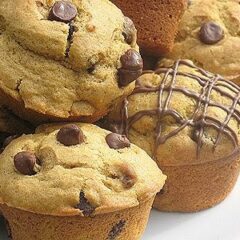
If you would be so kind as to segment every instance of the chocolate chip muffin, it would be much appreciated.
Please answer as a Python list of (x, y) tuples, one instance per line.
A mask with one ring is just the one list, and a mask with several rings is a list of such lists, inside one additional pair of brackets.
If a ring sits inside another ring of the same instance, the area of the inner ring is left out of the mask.
[(76, 1), (32, 0), (28, 1), (22, 0), (1, 0), (0, 5), (0, 94), (3, 98), (4, 103), (22, 117), (35, 123), (59, 120), (77, 120), (92, 122), (104, 115), (110, 110), (113, 104), (131, 92), (134, 86), (133, 82), (141, 73), (143, 65), (136, 43), (136, 30), (131, 20), (123, 16), (120, 10), (110, 2), (106, 0), (95, 1), (91, 0)]
[(170, 59), (170, 65), (172, 64), (171, 59), (176, 60), (183, 58), (191, 59), (196, 65), (214, 73), (223, 75), (226, 79), (233, 80), (235, 83), (240, 84), (240, 11), (240, 5), (238, 0), (207, 0), (209, 1), (201, 0), (193, 0), (185, 13), (181, 21), (175, 45), (171, 53), (167, 55), (165, 60), (160, 62), (161, 66), (168, 65)]
[(187, 4), (187, 0), (163, 0), (159, 1), (149, 0), (148, 1), (142, 0), (130, 0), (126, 1), (120, 0), (110, 0), (115, 4), (122, 10), (124, 14), (132, 19), (136, 25), (138, 32), (138, 43), (143, 52), (147, 55), (160, 56), (169, 52), (172, 48), (174, 43), (174, 39), (176, 35), (178, 28), (179, 22), (186, 8)]
[(166, 178), (161, 172), (155, 162), (142, 150), (134, 145), (124, 136), (109, 132), (89, 124), (72, 124), (68, 125), (50, 125), (39, 127), (36, 134), (23, 136), (11, 142), (6, 148), (0, 158), (0, 208), (8, 222), (13, 240), (57, 240), (61, 239), (76, 240), (80, 239), (89, 240), (111, 240), (115, 239), (130, 240), (140, 239), (146, 225), (151, 207), (156, 194), (162, 187)]
[(112, 130), (126, 134), (133, 143), (146, 150), (148, 154), (154, 158), (158, 165), (168, 177), (165, 187), (157, 196), (154, 205), (158, 210), (169, 211), (192, 212), (211, 207), (225, 199), (233, 187), (239, 174), (239, 143), (240, 137), (239, 133), (240, 113), (240, 88), (232, 82), (225, 80), (220, 76), (206, 71), (194, 65), (190, 60), (179, 60), (170, 68), (160, 68), (154, 72), (149, 71), (138, 79), (134, 92), (108, 116), (108, 124)]
[[(11, 142), (11, 139), (15, 138), (19, 135), (23, 134), (24, 133), (29, 133), (33, 131), (33, 127), (28, 123), (20, 119), (16, 116), (10, 111), (2, 106), (0, 106), (0, 149), (6, 145), (7, 145), (10, 140)], [(1, 149), (0, 151), (1, 153)]]

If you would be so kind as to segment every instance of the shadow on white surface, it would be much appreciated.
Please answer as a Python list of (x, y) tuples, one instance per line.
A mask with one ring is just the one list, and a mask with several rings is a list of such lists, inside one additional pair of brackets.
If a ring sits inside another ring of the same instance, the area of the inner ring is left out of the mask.
[[(155, 210), (152, 211), (149, 223), (144, 236), (141, 240), (240, 240), (240, 178), (234, 190), (230, 195), (224, 202), (213, 208), (208, 210), (203, 211), (199, 213), (189, 214), (167, 213), (162, 213)], [(5, 230), (2, 217), (0, 219), (0, 240), (7, 240), (7, 236)]]
[(152, 211), (149, 223), (146, 231), (144, 236), (142, 240), (211, 240), (240, 240), (240, 178), (233, 191), (227, 199), (216, 207), (197, 213), (190, 214), (170, 213), (162, 213), (155, 210)]

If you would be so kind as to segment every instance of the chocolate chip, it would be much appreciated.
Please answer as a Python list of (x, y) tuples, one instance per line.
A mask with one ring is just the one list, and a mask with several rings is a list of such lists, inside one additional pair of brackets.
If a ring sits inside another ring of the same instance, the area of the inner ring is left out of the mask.
[(123, 33), (122, 33), (125, 39), (126, 43), (131, 44), (133, 43), (136, 38), (136, 30), (135, 26), (133, 22), (130, 18), (126, 17), (124, 17), (124, 22)]
[(200, 30), (200, 32), (199, 36), (201, 41), (206, 44), (214, 44), (220, 41), (224, 36), (224, 32), (222, 28), (217, 24), (213, 22), (208, 22), (203, 24)]
[(68, 39), (66, 40), (71, 41), (72, 41), (74, 32), (76, 31), (76, 27), (72, 24), (70, 22), (69, 27)]
[(192, 0), (188, 0), (188, 7), (192, 5)]
[(84, 137), (83, 133), (79, 127), (77, 125), (71, 124), (72, 125), (68, 125), (60, 129), (58, 133), (57, 134), (57, 140), (61, 143), (66, 146), (71, 146), (75, 145), (80, 144), (84, 141)]
[(120, 87), (126, 86), (137, 79), (142, 73), (143, 65), (143, 61), (141, 56), (136, 50), (132, 49), (129, 49), (123, 56), (122, 55), (120, 59), (122, 66), (119, 70), (118, 68), (119, 84)]
[(135, 170), (130, 166), (126, 164), (123, 164), (119, 166), (119, 176), (118, 176), (124, 187), (124, 188), (128, 188), (126, 189), (133, 187), (137, 181), (137, 176)]
[(120, 220), (119, 222), (114, 225), (108, 235), (108, 240), (113, 240), (117, 238), (121, 233), (123, 230), (126, 223), (126, 221), (124, 220)]
[(38, 161), (35, 155), (36, 154), (34, 154), (30, 152), (24, 151), (19, 153), (14, 156), (14, 164), (16, 169), (22, 174), (27, 175), (31, 175), (29, 176), (36, 174), (35, 170), (34, 169), (35, 165)]
[(71, 22), (77, 15), (77, 9), (72, 3), (64, 1), (57, 1), (53, 6), (50, 12), (49, 16), (49, 20), (53, 20), (62, 22), (67, 23)]
[(89, 202), (86, 198), (84, 193), (85, 192), (81, 191), (79, 197), (79, 204), (75, 207), (81, 210), (84, 216), (89, 216), (93, 213), (95, 209)]
[(121, 135), (116, 133), (111, 133), (106, 136), (106, 141), (110, 148), (117, 149), (122, 149), (128, 147), (130, 147), (130, 143), (126, 136), (125, 135)]
[(95, 65), (91, 65), (93, 66), (90, 66), (87, 70), (89, 74), (92, 74), (93, 73), (95, 69)]

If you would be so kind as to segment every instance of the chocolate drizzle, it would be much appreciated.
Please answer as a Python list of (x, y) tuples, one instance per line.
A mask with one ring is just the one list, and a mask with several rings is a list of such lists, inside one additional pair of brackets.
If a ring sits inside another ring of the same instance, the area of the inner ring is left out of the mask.
[[(206, 127), (213, 127), (217, 132), (217, 136), (214, 143), (213, 152), (221, 140), (223, 133), (232, 141), (235, 151), (238, 147), (238, 137), (234, 130), (227, 125), (233, 116), (240, 123), (240, 112), (237, 108), (237, 106), (240, 102), (240, 87), (231, 82), (224, 79), (218, 75), (214, 75), (202, 69), (197, 67), (190, 62), (185, 60), (177, 60), (172, 68), (160, 68), (154, 72), (152, 71), (147, 71), (143, 74), (149, 73), (164, 74), (160, 86), (155, 87), (149, 86), (143, 86), (139, 80), (136, 83), (136, 87), (132, 95), (140, 93), (151, 93), (158, 92), (158, 105), (156, 109), (139, 111), (129, 118), (128, 109), (128, 101), (126, 98), (121, 109), (121, 127), (122, 133), (128, 136), (132, 125), (142, 118), (144, 116), (157, 116), (157, 120), (155, 146), (154, 156), (156, 156), (156, 152), (159, 145), (165, 143), (170, 138), (176, 135), (186, 127), (189, 126), (193, 127), (195, 131), (198, 131), (196, 142), (197, 142), (197, 157), (199, 157), (200, 151), (203, 144), (203, 138)], [(192, 115), (189, 119), (185, 119), (180, 113), (173, 109), (168, 108), (174, 92), (180, 92), (187, 96), (193, 98), (198, 102)], [(197, 81), (202, 88), (200, 94), (184, 87), (176, 86), (177, 76), (184, 76), (189, 78), (189, 81)], [(171, 132), (163, 136), (163, 128), (162, 119), (167, 116), (172, 116), (180, 126)], [(223, 122), (207, 115), (207, 111), (209, 106), (217, 107), (225, 111), (228, 114)], [(232, 104), (229, 108), (219, 103), (213, 102), (210, 97), (213, 90), (214, 90), (223, 96), (232, 100)], [(184, 65), (194, 69), (203, 75), (201, 76), (179, 71), (179, 65)], [(167, 97), (163, 100), (163, 93), (167, 93)], [(224, 88), (229, 90), (224, 92)]]

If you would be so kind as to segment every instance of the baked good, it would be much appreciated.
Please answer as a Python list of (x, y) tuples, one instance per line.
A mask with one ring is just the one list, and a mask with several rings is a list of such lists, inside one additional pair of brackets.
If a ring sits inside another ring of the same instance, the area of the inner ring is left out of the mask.
[(127, 240), (135, 240), (140, 239), (146, 225), (153, 200), (156, 194), (162, 187), (166, 178), (161, 172), (154, 161), (142, 150), (129, 142), (126, 137), (112, 133), (90, 124), (68, 124), (66, 125), (49, 125), (40, 127), (36, 134), (23, 136), (10, 143), (0, 157), (0, 208), (5, 218), (7, 219), (13, 240), (57, 240), (61, 239), (76, 240), (91, 240), (95, 239), (102, 240), (122, 239)]
[(221, 74), (225, 78), (233, 81), (238, 84), (240, 84), (240, 38), (239, 34), (240, 32), (240, 5), (238, 0), (207, 0), (209, 1), (201, 0), (194, 0), (186, 11), (180, 23), (179, 30), (173, 50), (166, 57), (166, 59), (160, 62), (161, 66), (168, 65), (169, 60), (173, 60), (177, 60), (181, 58), (186, 58), (191, 60), (200, 67), (217, 74)]
[(133, 81), (141, 74), (142, 66), (142, 60), (136, 44), (136, 31), (130, 19), (124, 17), (120, 10), (110, 2), (106, 0), (94, 1), (95, 0), (72, 1), (34, 0), (15, 0), (11, 1), (4, 0), (0, 2), (0, 83), (0, 94), (5, 104), (22, 117), (35, 123), (59, 120), (78, 120), (92, 122), (106, 114), (114, 103), (130, 93), (134, 86)]
[(2, 146), (7, 144), (5, 141), (7, 138), (7, 143), (13, 136), (13, 138), (17, 136), (15, 135), (19, 135), (25, 133), (29, 133), (33, 131), (32, 125), (20, 119), (16, 116), (10, 111), (2, 106), (0, 106), (0, 148), (1, 150)]
[(174, 39), (177, 32), (179, 22), (183, 13), (186, 8), (186, 4), (187, 0), (165, 0), (157, 1), (149, 0), (151, 1), (139, 0), (130, 0), (126, 1), (120, 0), (112, 0), (112, 2), (118, 6), (122, 10), (124, 14), (132, 19), (135, 24), (138, 31), (138, 43), (143, 53), (147, 55), (160, 56), (168, 52), (172, 49), (174, 43)]
[(240, 133), (239, 129), (240, 117), (240, 88), (232, 82), (225, 80), (220, 76), (206, 71), (196, 66), (190, 60), (177, 60), (171, 68), (160, 68), (154, 72), (149, 71), (137, 80), (136, 87), (132, 94), (108, 116), (108, 125), (113, 130), (126, 134), (130, 141), (143, 149), (154, 158), (158, 165), (168, 177), (165, 187), (157, 196), (154, 204), (155, 208), (165, 211), (194, 212), (211, 207), (220, 202), (227, 196), (232, 189), (238, 177), (240, 164), (239, 149)]

